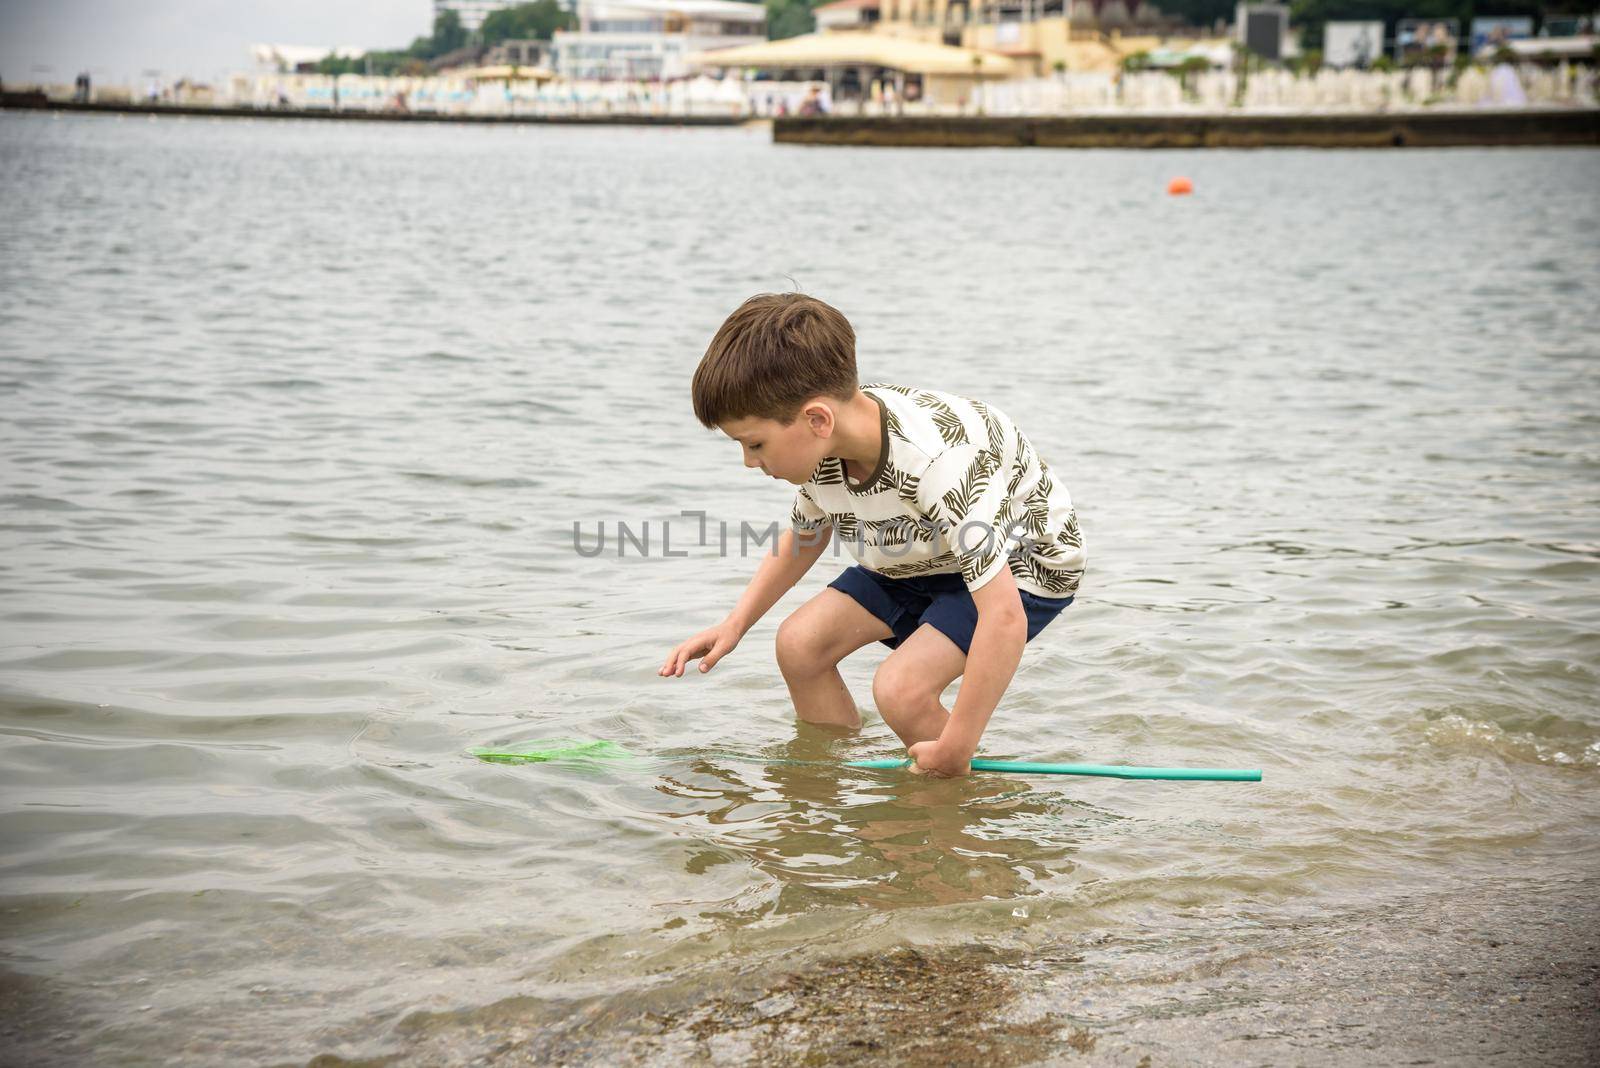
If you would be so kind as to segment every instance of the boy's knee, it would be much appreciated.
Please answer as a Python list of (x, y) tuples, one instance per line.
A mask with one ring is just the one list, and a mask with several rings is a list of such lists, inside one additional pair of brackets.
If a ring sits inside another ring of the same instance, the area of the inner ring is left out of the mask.
[(791, 615), (784, 620), (778, 628), (775, 641), (777, 660), (781, 671), (787, 676), (814, 673), (830, 666), (823, 663), (821, 644), (813, 628), (806, 626), (804, 622)]
[(873, 678), (872, 690), (875, 704), (881, 713), (893, 714), (904, 711), (917, 711), (927, 704), (930, 697), (927, 685), (916, 678), (915, 673), (896, 663), (893, 657), (880, 664)]

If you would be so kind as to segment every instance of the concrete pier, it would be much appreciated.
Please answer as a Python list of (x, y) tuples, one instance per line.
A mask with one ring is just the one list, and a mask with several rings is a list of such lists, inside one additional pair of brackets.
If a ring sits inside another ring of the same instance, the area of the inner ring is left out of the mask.
[(827, 116), (789, 117), (774, 120), (774, 140), (779, 143), (916, 147), (1218, 148), (1304, 147), (1356, 148), (1571, 145), (1600, 146), (1600, 109), (1557, 109), (1552, 108), (1395, 112), (1391, 113), (1271, 115), (1251, 114), (1086, 115), (1031, 117), (849, 117)]

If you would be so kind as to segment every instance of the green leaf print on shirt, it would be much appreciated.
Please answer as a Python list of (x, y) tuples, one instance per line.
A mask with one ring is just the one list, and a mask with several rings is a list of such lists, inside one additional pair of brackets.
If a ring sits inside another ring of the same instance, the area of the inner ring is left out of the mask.
[(973, 518), (984, 519), (969, 515), (987, 490), (990, 477), (999, 461), (997, 454), (986, 451), (979, 451), (959, 485), (946, 492), (942, 498), (944, 505), (952, 514), (956, 522), (960, 523)]
[(827, 457), (813, 475), (813, 480), (818, 486), (841, 484), (844, 480), (844, 474), (841, 461), (834, 457)]
[(933, 423), (945, 442), (952, 447), (968, 444), (969, 442), (964, 421), (951, 407), (935, 397), (931, 406)]

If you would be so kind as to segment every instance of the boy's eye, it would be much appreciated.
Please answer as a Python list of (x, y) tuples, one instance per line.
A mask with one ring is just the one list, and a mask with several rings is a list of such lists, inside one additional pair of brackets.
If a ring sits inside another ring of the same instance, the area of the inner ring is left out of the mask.
[(759, 450), (762, 446), (758, 443), (756, 444), (752, 444), (748, 447), (753, 451)]

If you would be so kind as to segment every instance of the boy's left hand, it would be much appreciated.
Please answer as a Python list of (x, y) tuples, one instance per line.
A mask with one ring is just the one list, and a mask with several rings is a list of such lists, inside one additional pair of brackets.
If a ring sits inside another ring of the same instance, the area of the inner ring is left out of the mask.
[(951, 753), (941, 748), (940, 741), (936, 739), (915, 743), (908, 748), (908, 753), (913, 762), (909, 770), (915, 774), (926, 774), (935, 777), (949, 778), (967, 776), (971, 771), (970, 755)]

